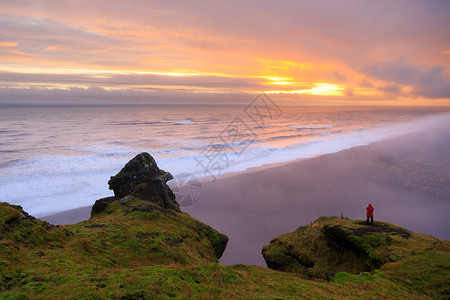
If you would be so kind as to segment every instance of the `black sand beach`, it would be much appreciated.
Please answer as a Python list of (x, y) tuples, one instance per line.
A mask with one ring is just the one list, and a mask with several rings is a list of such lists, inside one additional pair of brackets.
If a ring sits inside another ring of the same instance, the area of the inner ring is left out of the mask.
[[(182, 210), (213, 227), (230, 238), (227, 248), (221, 260), (222, 264), (236, 264), (241, 263), (265, 266), (261, 251), (262, 247), (279, 234), (293, 231), (301, 225), (305, 225), (321, 216), (341, 216), (353, 218), (365, 218), (365, 208), (370, 202), (375, 207), (374, 219), (391, 222), (416, 232), (432, 235), (439, 238), (450, 239), (450, 221), (448, 217), (450, 210), (450, 131), (443, 125), (440, 130), (435, 129), (419, 133), (410, 134), (365, 146), (357, 147), (331, 154), (258, 171), (244, 173), (202, 184), (202, 198), (193, 206)], [(41, 218), (55, 224), (73, 223), (89, 218), (90, 206)]]

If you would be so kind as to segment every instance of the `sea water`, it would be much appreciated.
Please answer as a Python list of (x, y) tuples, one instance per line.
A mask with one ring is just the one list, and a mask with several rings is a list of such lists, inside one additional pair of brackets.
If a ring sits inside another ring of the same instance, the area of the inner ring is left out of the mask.
[(141, 152), (149, 152), (156, 160), (159, 167), (172, 173), (175, 178), (171, 185), (182, 183), (189, 179), (214, 180), (228, 174), (266, 165), (277, 164), (334, 152), (420, 129), (427, 124), (427, 120), (448, 110), (441, 108), (428, 108), (332, 107), (301, 107), (279, 106), (272, 102), (269, 106), (252, 103), (248, 105), (197, 105), (67, 106), (35, 105), (22, 106), (0, 105), (0, 200), (21, 206), (32, 215), (42, 216), (69, 209), (91, 205), (99, 198), (113, 195), (107, 183), (132, 157)]

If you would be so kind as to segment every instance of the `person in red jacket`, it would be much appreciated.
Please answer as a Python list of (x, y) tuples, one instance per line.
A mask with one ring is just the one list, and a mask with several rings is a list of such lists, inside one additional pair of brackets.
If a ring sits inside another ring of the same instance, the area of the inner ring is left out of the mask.
[(367, 217), (366, 224), (369, 224), (369, 218), (371, 218), (371, 224), (373, 224), (373, 213), (374, 209), (370, 203), (366, 209), (367, 211), (366, 215)]

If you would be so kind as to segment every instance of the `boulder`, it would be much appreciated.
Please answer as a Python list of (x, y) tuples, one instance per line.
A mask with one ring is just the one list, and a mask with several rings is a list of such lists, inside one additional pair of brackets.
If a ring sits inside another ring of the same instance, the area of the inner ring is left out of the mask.
[(154, 203), (163, 208), (167, 209), (171, 209), (176, 211), (180, 211), (178, 203), (175, 200), (175, 195), (166, 183), (169, 180), (173, 179), (173, 176), (168, 172), (159, 169), (153, 157), (147, 153), (141, 153), (136, 156), (126, 164), (122, 170), (116, 175), (111, 177), (108, 183), (110, 189), (114, 191), (115, 197), (120, 198), (127, 196), (134, 196), (147, 201)]

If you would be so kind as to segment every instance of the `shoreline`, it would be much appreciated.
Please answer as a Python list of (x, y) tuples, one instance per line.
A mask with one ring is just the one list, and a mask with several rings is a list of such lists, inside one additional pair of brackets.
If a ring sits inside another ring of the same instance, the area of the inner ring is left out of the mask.
[[(68, 225), (77, 223), (82, 221), (89, 220), (91, 209), (97, 198), (92, 205), (84, 206), (56, 212), (38, 214), (33, 216), (41, 220), (46, 221), (53, 225)], [(214, 184), (222, 180), (242, 175), (250, 175), (254, 173), (262, 172), (276, 168), (285, 166), (320, 157), (324, 155), (331, 155), (357, 147), (362, 147), (359, 145), (346, 149), (344, 149), (334, 153), (320, 154), (312, 157), (304, 158), (299, 158), (291, 161), (278, 163), (270, 163), (255, 167), (251, 167), (243, 171), (239, 171), (226, 173), (217, 177), (217, 179), (210, 179), (202, 178), (194, 181), (195, 183), (199, 182), (201, 185), (206, 184)], [(188, 186), (193, 182), (188, 182), (188, 183), (176, 187), (180, 187)], [(368, 146), (367, 144), (362, 146)], [(172, 190), (175, 187), (171, 187)]]
[[(300, 226), (308, 224), (321, 216), (342, 216), (357, 219), (365, 218), (365, 208), (369, 202), (375, 206), (375, 222), (378, 220), (393, 223), (413, 231), (450, 240), (450, 233), (445, 229), (450, 227), (450, 222), (447, 217), (450, 212), (449, 197), (450, 193), (450, 135), (443, 123), (438, 131), (436, 128), (417, 133), (411, 133), (361, 146), (357, 146), (334, 153), (294, 161), (284, 164), (257, 169), (219, 178), (215, 181), (201, 181), (202, 196), (196, 204), (190, 207), (181, 207), (182, 211), (207, 224), (229, 237), (230, 241), (220, 262), (227, 265), (242, 263), (265, 266), (265, 262), (260, 254), (262, 247), (275, 237), (286, 232), (291, 232)], [(50, 215), (40, 218), (54, 224), (68, 224), (89, 219), (91, 205)]]
[(92, 205), (86, 206), (63, 211), (55, 213), (48, 215), (40, 216), (34, 216), (41, 220), (46, 221), (53, 225), (65, 225), (74, 224), (79, 222), (84, 221), (90, 218), (90, 214), (92, 207)]
[[(242, 156), (242, 157), (229, 156), (231, 163), (224, 163), (211, 173), (205, 171), (192, 159), (182, 160), (175, 164), (176, 160), (168, 162), (163, 159), (157, 164), (170, 171), (175, 177), (168, 185), (174, 187), (178, 184), (184, 184), (186, 180), (193, 179), (198, 182), (215, 181), (245, 173), (250, 173), (279, 166), (286, 165), (307, 159), (316, 158), (322, 155), (334, 153), (362, 145), (366, 145), (389, 138), (398, 136), (410, 131), (414, 131), (440, 122), (444, 119), (450, 120), (450, 114), (445, 111), (431, 115), (425, 115), (403, 122), (394, 122), (380, 126), (368, 127), (361, 131), (357, 130), (335, 135), (298, 141), (290, 147), (258, 153), (253, 157)], [(35, 192), (25, 193), (27, 197), (20, 201), (13, 196), (9, 197), (12, 203), (23, 203), (24, 208), (33, 207), (32, 213), (39, 217), (52, 215), (84, 206), (92, 205), (92, 200), (113, 195), (104, 188), (107, 181), (114, 171), (104, 171), (107, 161), (104, 155), (98, 154), (94, 151), (82, 156), (69, 156), (69, 161), (50, 159), (49, 163), (54, 167), (62, 163), (67, 164), (84, 172), (88, 171), (86, 175), (80, 176), (74, 175), (73, 184), (81, 185), (87, 176), (94, 175), (89, 172), (90, 168), (85, 168), (81, 166), (95, 165), (95, 170), (102, 170), (101, 179), (97, 174), (81, 193), (72, 193), (65, 188), (61, 189), (51, 185), (50, 189), (60, 192), (55, 195), (64, 195), (66, 196), (45, 197), (41, 200), (34, 203), (33, 199)], [(120, 162), (114, 161), (115, 170), (119, 171), (128, 160), (135, 155), (130, 153), (131, 156), (123, 157)], [(42, 181), (47, 178), (41, 175), (34, 184), (47, 185), (48, 183)], [(40, 167), (47, 159), (38, 159), (35, 167)], [(23, 192), (29, 188), (22, 188)]]
[[(39, 219), (48, 222), (54, 225), (68, 225), (83, 221), (88, 220), (90, 216), (90, 214), (93, 204), (92, 205), (74, 208), (48, 214), (44, 213), (33, 216)], [(300, 162), (306, 160), (312, 159), (328, 154), (321, 154), (316, 156), (308, 158), (301, 158), (297, 159), (287, 162), (281, 163), (265, 164), (261, 166), (248, 168), (247, 170), (238, 172), (232, 172), (224, 174), (220, 176), (215, 180), (202, 178), (194, 182), (199, 182), (201, 185), (206, 184), (214, 184), (218, 181), (236, 176), (243, 175), (249, 175), (255, 172), (261, 172), (275, 168), (291, 164)], [(189, 182), (185, 184), (177, 187), (182, 187), (187, 186), (191, 183)], [(343, 150), (340, 151), (349, 150), (347, 149)], [(171, 187), (172, 189), (175, 187)]]

